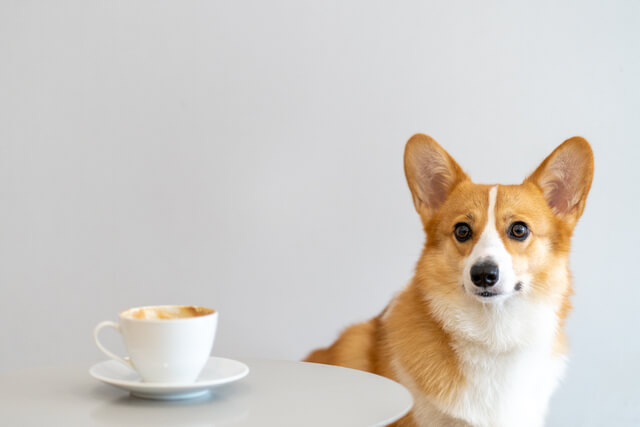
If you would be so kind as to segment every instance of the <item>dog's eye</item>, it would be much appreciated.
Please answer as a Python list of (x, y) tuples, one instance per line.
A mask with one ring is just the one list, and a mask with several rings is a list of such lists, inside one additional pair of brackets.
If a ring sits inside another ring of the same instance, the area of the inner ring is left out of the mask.
[(508, 233), (509, 237), (516, 240), (522, 241), (526, 239), (530, 233), (528, 226), (523, 222), (519, 221), (513, 223), (509, 228)]
[(464, 223), (457, 223), (454, 230), (454, 234), (456, 238), (459, 242), (463, 242), (467, 240), (472, 237), (472, 232), (471, 228), (468, 224)]

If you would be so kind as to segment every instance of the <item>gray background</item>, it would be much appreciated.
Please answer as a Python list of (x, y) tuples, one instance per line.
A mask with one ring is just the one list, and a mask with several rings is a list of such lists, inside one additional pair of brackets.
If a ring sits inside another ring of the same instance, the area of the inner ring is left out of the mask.
[[(561, 141), (578, 133), (591, 141), (596, 155), (596, 174), (587, 209), (575, 233), (572, 257), (576, 294), (569, 326), (573, 357), (565, 382), (552, 401), (549, 426), (637, 426), (640, 422), (639, 369), (637, 255), (640, 88), (640, 3), (631, 1), (520, 2), (228, 1), (0, 1), (0, 370), (103, 359), (91, 340), (92, 327), (100, 320), (114, 319), (120, 309), (143, 304), (176, 303), (211, 305), (222, 313), (215, 355), (299, 359), (314, 347), (328, 344), (343, 326), (375, 315), (410, 278), (424, 238), (404, 178), (401, 160), (405, 141), (416, 131), (427, 132), (441, 142), (478, 183), (518, 183)], [(118, 349), (118, 338), (105, 332), (105, 339)]]

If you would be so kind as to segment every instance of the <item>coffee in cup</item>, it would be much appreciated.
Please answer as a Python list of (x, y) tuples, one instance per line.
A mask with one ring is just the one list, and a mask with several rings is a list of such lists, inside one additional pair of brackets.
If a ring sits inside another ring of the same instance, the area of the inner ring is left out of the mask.
[[(144, 382), (181, 383), (191, 383), (195, 381), (209, 359), (217, 328), (218, 314), (214, 309), (196, 306), (165, 305), (132, 308), (121, 312), (119, 316), (119, 322), (104, 321), (97, 325), (94, 331), (94, 339), (97, 345), (106, 355), (127, 365), (136, 370)], [(107, 326), (112, 327), (122, 334), (129, 358), (125, 359), (114, 354), (108, 350), (99, 342), (98, 335), (100, 330)]]

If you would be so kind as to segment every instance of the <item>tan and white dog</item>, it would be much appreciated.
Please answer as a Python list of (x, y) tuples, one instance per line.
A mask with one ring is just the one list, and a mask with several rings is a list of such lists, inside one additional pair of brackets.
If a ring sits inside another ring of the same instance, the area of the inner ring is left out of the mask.
[(553, 151), (521, 185), (475, 185), (449, 154), (429, 136), (418, 134), (407, 141), (404, 160), (406, 177), (427, 237), (414, 277), (380, 315), (364, 323), (351, 326), (330, 347), (312, 352), (306, 361), (344, 366), (372, 372), (394, 379), (408, 388), (414, 397), (414, 407), (396, 426), (447, 426), (522, 427), (543, 425), (550, 397), (563, 373), (567, 351), (564, 323), (571, 306), (569, 300), (572, 290), (568, 261), (572, 231), (584, 209), (593, 176), (593, 153), (587, 141), (579, 137), (570, 138)]

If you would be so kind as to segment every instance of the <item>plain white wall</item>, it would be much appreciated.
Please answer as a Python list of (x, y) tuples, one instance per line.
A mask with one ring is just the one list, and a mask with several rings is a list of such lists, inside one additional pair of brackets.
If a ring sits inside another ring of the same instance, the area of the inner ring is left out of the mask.
[(637, 426), (640, 421), (639, 367), (637, 257), (638, 252), (640, 72), (640, 3), (629, 1), (474, 2), (273, 1), (0, 1), (0, 370), (103, 359), (91, 340), (92, 327), (100, 320), (114, 319), (120, 309), (143, 304), (178, 303), (211, 305), (222, 313), (215, 355), (299, 359), (314, 347), (328, 344), (345, 325), (376, 315), (410, 278), (424, 238), (403, 176), (402, 157), (405, 141), (416, 131), (429, 133), (442, 143), (477, 182), (519, 183), (560, 141), (577, 134), (589, 138), (596, 153), (596, 176), (586, 211), (576, 231), (572, 259), (576, 292), (569, 328), (573, 354), (566, 381), (552, 402), (549, 426)]

